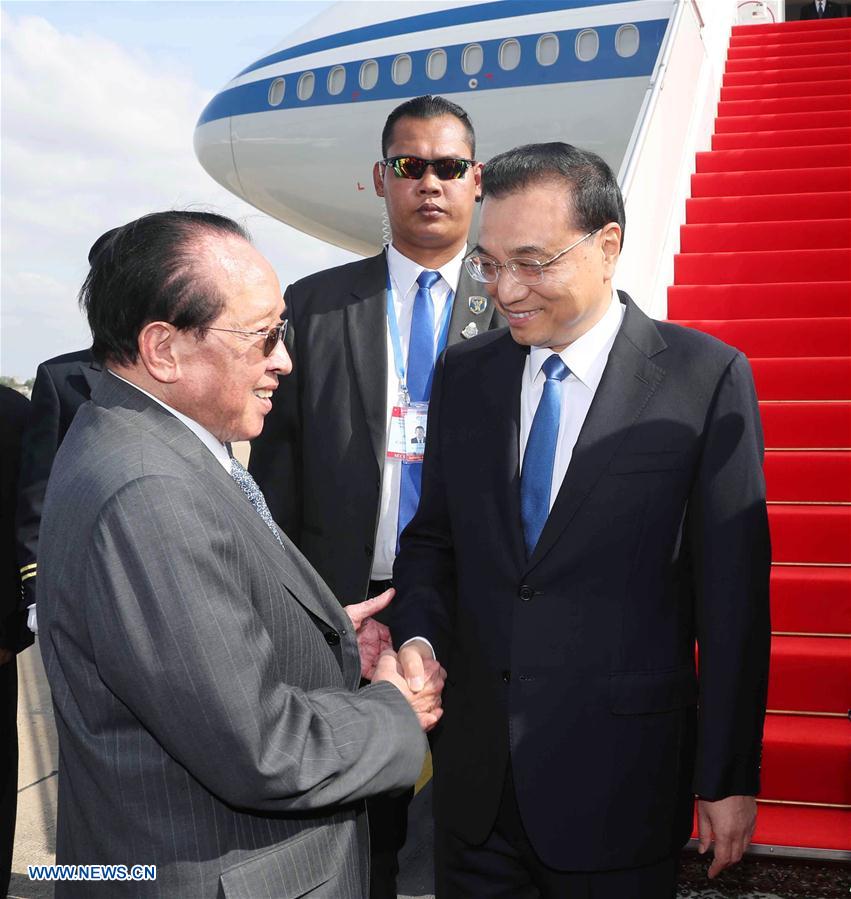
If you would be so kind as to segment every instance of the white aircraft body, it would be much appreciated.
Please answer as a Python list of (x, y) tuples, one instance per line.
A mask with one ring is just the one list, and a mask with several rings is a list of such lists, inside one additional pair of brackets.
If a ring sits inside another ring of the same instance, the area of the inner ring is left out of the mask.
[(477, 158), (484, 161), (502, 150), (530, 141), (563, 140), (599, 152), (617, 172), (622, 162), (663, 43), (675, 0), (595, 0), (514, 0), (454, 2), (336, 3), (282, 44), (235, 76), (204, 109), (195, 132), (195, 151), (207, 172), (226, 188), (272, 216), (318, 238), (356, 252), (373, 253), (387, 237), (383, 202), (374, 193), (371, 180), (372, 165), (381, 156), (380, 133), (388, 113), (408, 97), (438, 93), (460, 104), (471, 116), (478, 136)]

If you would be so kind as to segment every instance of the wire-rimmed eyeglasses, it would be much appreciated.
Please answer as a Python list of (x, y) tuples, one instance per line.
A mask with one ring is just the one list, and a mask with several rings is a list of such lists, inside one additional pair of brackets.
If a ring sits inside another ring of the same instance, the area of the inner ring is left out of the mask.
[(208, 327), (207, 330), (241, 334), (260, 338), (264, 338), (263, 351), (264, 358), (270, 356), (275, 349), (278, 343), (285, 340), (288, 327), (288, 319), (284, 319), (279, 324), (268, 330), (253, 331)]
[(464, 259), (465, 269), (474, 280), (484, 283), (494, 283), (498, 281), (501, 269), (505, 269), (515, 282), (526, 286), (542, 283), (544, 279), (544, 269), (602, 229), (596, 228), (547, 260), (540, 261), (530, 257), (511, 257), (500, 263), (488, 256), (475, 252)]

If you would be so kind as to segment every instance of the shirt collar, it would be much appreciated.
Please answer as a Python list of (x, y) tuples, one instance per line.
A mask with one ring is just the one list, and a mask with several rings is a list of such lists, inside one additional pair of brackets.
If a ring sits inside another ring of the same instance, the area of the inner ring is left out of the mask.
[[(387, 247), (387, 263), (391, 277), (402, 301), (408, 296), (421, 272), (425, 270), (425, 267), (407, 257), (400, 252), (390, 243)], [(464, 258), (466, 251), (464, 246), (459, 253), (437, 270), (450, 290), (456, 291)]]
[(193, 432), (212, 453), (229, 474), (232, 467), (228, 448), (218, 440), (214, 435), (201, 425), (162, 401), (162, 400), (145, 390), (138, 385), (107, 369), (110, 374), (144, 394), (161, 406), (174, 416)]
[[(595, 389), (597, 384), (591, 383), (599, 367), (594, 364), (603, 350), (613, 339), (620, 327), (623, 315), (624, 308), (613, 291), (609, 307), (602, 317), (594, 326), (559, 353), (560, 357), (575, 377), (585, 385)], [(544, 363), (553, 351), (547, 347), (532, 347), (530, 351), (530, 362), (529, 369), (530, 379), (533, 383), (538, 376)]]

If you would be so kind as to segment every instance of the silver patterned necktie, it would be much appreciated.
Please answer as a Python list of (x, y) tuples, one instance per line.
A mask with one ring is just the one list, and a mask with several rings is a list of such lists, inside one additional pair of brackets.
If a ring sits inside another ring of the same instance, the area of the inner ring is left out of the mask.
[(231, 458), (231, 464), (230, 475), (238, 485), (259, 515), (272, 532), (282, 549), (284, 548), (281, 538), (261, 490), (252, 476), (235, 458)]

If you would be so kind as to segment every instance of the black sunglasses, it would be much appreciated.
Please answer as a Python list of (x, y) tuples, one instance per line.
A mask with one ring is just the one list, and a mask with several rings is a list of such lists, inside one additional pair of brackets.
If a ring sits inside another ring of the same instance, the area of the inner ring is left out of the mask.
[(415, 156), (395, 156), (382, 159), (383, 165), (391, 167), (396, 177), (415, 180), (421, 179), (429, 166), (432, 166), (438, 179), (443, 181), (460, 179), (464, 177), (468, 169), (474, 164), (474, 160), (461, 158), (454, 158), (426, 159)]
[(253, 331), (208, 327), (207, 330), (234, 333), (264, 338), (263, 351), (264, 357), (269, 357), (275, 349), (278, 343), (285, 340), (288, 326), (288, 319), (284, 319), (277, 325), (267, 331)]

